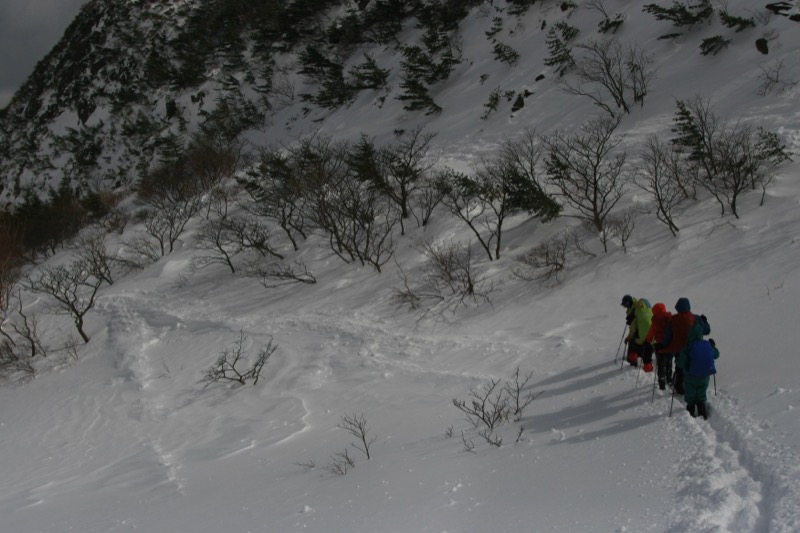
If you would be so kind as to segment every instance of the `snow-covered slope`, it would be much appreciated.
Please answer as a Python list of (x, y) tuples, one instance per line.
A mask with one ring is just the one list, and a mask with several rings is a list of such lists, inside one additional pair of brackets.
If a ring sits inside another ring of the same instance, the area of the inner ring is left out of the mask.
[[(325, 238), (312, 238), (290, 259), (303, 259), (319, 282), (268, 290), (252, 279), (233, 277), (221, 267), (191, 268), (193, 233), (188, 233), (178, 251), (104, 289), (87, 325), (92, 341), (78, 350), (78, 359), (55, 360), (32, 381), (0, 387), (0, 511), (2, 532), (288, 532), (683, 531), (790, 532), (800, 530), (799, 360), (794, 339), (800, 290), (800, 164), (784, 165), (760, 207), (759, 191), (742, 197), (740, 218), (720, 217), (717, 202), (703, 197), (679, 216), (677, 238), (651, 215), (641, 216), (625, 253), (619, 245), (568, 270), (561, 284), (545, 286), (513, 277), (514, 257), (570, 221), (564, 218), (546, 225), (519, 214), (508, 223), (502, 260), (478, 264), (494, 287), (490, 304), (427, 315), (398, 306), (392, 297), (399, 269), (420, 263), (420, 245), (430, 239), (470, 240), (468, 230), (441, 211), (427, 228), (413, 228), (399, 240), (396, 260), (380, 272), (343, 263), (329, 252)], [(589, 101), (563, 93), (541, 62), (547, 54), (540, 22), (565, 16), (555, 5), (529, 11), (504, 37), (524, 58), (513, 70), (485, 55), (492, 8), (477, 9), (463, 29), (465, 61), (434, 95), (444, 111), (434, 118), (408, 113), (390, 98), (379, 111), (367, 94), (335, 113), (314, 110), (304, 118), (288, 107), (276, 116), (273, 127), (252, 138), (265, 142), (288, 140), (319, 126), (327, 134), (354, 140), (361, 132), (388, 140), (392, 129), (425, 125), (447, 163), (461, 168), (526, 129), (572, 131), (598, 111)], [(639, 43), (657, 57), (657, 78), (643, 106), (624, 118), (621, 128), (633, 158), (645, 133), (669, 137), (675, 98), (709, 97), (720, 117), (746, 120), (781, 134), (791, 152), (800, 152), (800, 117), (797, 87), (770, 96), (758, 96), (760, 66), (783, 59), (785, 80), (797, 79), (798, 23), (777, 15), (738, 35), (730, 31), (731, 45), (716, 56), (700, 56), (698, 42), (721, 31), (718, 22), (673, 41), (657, 40), (670, 26), (639, 11), (639, 2), (607, 1), (608, 12), (628, 14), (617, 38)], [(619, 299), (627, 293), (673, 307), (679, 297), (689, 297), (695, 312), (706, 313), (722, 355), (710, 399), (712, 414), (708, 421), (690, 418), (679, 400), (653, 388), (652, 376), (623, 365), (616, 358), (625, 322)], [(452, 403), (494, 380), (509, 380), (516, 369), (532, 375), (523, 392), (537, 395), (518, 421), (501, 425), (502, 447), (490, 446)], [(202, 373), (242, 334), (246, 352), (253, 355), (272, 338), (277, 347), (256, 386), (201, 386)], [(481, 121), (490, 91), (531, 89), (523, 109), (511, 115), (509, 102)], [(338, 426), (347, 415), (368, 420), (371, 459), (350, 445), (358, 441)], [(40, 315), (46, 341), (57, 344), (74, 330), (67, 318)], [(585, 38), (594, 34), (597, 12), (581, 7), (569, 19)], [(333, 475), (328, 468), (346, 448), (356, 465), (344, 475)], [(730, 1), (732, 13), (765, 12), (761, 2)], [(770, 37), (771, 53), (764, 57), (752, 43), (762, 36)], [(647, 202), (642, 192), (631, 190), (626, 202)], [(40, 312), (44, 303), (31, 300), (28, 310)]]

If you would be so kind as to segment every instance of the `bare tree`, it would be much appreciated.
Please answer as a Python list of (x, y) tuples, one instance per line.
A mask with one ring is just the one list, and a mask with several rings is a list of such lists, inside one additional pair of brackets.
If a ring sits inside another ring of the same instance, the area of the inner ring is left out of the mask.
[(685, 164), (679, 155), (668, 142), (662, 140), (655, 134), (646, 139), (639, 163), (632, 169), (634, 182), (654, 199), (656, 206), (656, 215), (658, 220), (667, 225), (673, 236), (677, 235), (679, 229), (675, 222), (676, 213), (681, 204), (690, 198), (689, 189), (693, 184), (684, 182), (684, 176), (690, 172), (689, 166)]
[(576, 211), (572, 216), (588, 223), (598, 234), (604, 246), (604, 251), (608, 251), (604, 230), (607, 218), (624, 194), (629, 177), (622, 172), (626, 157), (625, 152), (619, 150), (622, 139), (613, 135), (621, 118), (599, 117), (586, 122), (572, 137), (559, 132), (547, 137), (543, 137), (543, 141), (548, 151), (546, 169), (551, 181), (560, 192), (560, 196)]
[(114, 280), (117, 275), (124, 275), (129, 272), (131, 267), (109, 251), (106, 245), (106, 233), (100, 228), (86, 232), (79, 236), (74, 244), (77, 258), (83, 262), (90, 270), (93, 276), (110, 285), (114, 285)]
[(382, 192), (358, 177), (348, 162), (349, 152), (347, 143), (334, 143), (329, 137), (315, 136), (302, 141), (302, 151), (298, 155), (299, 177), (303, 179), (303, 192), (306, 199), (305, 207), (308, 219), (318, 228), (326, 232), (333, 252), (346, 262), (358, 261), (363, 265), (369, 265), (380, 272), (382, 266), (391, 259), (394, 252), (393, 232), (399, 218), (398, 211)]
[(671, 141), (690, 165), (696, 168), (698, 185), (709, 191), (719, 204), (723, 216), (727, 206), (738, 219), (738, 200), (741, 194), (750, 189), (761, 187), (763, 205), (766, 189), (773, 179), (775, 170), (791, 158), (789, 153), (776, 134), (740, 121), (733, 124), (725, 124), (717, 118), (708, 101), (697, 97), (686, 101), (677, 101), (678, 109), (672, 131), (678, 135)]
[(27, 277), (25, 281), (27, 288), (33, 292), (44, 294), (48, 296), (53, 300), (52, 311), (57, 314), (63, 314), (71, 316), (79, 334), (84, 342), (88, 343), (90, 339), (84, 330), (85, 315), (93, 308), (100, 288), (105, 283), (103, 279), (96, 277), (85, 260), (78, 260), (70, 264), (43, 267), (37, 276), (33, 275)]
[(262, 150), (259, 164), (248, 172), (245, 177), (240, 178), (240, 182), (253, 201), (252, 205), (244, 206), (254, 214), (275, 221), (285, 233), (295, 250), (299, 250), (299, 241), (306, 238), (311, 228), (307, 218), (306, 197), (304, 190), (304, 179), (298, 176), (300, 165), (300, 159), (304, 151), (300, 148), (288, 149), (267, 148)]
[(232, 178), (246, 160), (243, 141), (236, 137), (231, 137), (220, 131), (206, 130), (193, 136), (188, 146), (185, 154), (187, 170), (198, 182), (200, 189), (204, 191), (209, 191), (218, 186), (223, 180)]
[(206, 221), (199, 227), (197, 247), (205, 252), (195, 258), (195, 262), (201, 266), (217, 263), (225, 264), (232, 273), (236, 274), (236, 268), (233, 261), (235, 257), (246, 250), (254, 250), (262, 257), (268, 256), (280, 259), (284, 257), (274, 249), (271, 243), (271, 233), (268, 227), (252, 215), (242, 215), (231, 212), (233, 198), (224, 191), (219, 191), (209, 203), (209, 214)]
[[(594, 103), (614, 117), (620, 112), (630, 114), (633, 103), (642, 106), (655, 73), (650, 67), (653, 57), (634, 45), (624, 46), (614, 39), (591, 40), (584, 44), (576, 45), (575, 48), (584, 51), (584, 55), (577, 60), (574, 69), (577, 82), (572, 82), (567, 78), (562, 79), (562, 86), (568, 93), (589, 97)], [(606, 101), (609, 96), (615, 107)]]
[(401, 234), (405, 232), (402, 222), (412, 214), (412, 199), (436, 164), (438, 157), (429, 155), (432, 141), (436, 133), (423, 133), (421, 126), (407, 132), (396, 132), (397, 143), (383, 148), (379, 153), (380, 162), (379, 185), (384, 193), (399, 206), (401, 216)]
[(175, 162), (161, 165), (143, 177), (138, 194), (147, 206), (144, 222), (145, 234), (154, 239), (156, 244), (154, 248), (162, 257), (172, 252), (175, 244), (184, 231), (190, 219), (199, 213), (203, 206), (202, 194), (204, 190), (201, 181), (192, 174), (191, 166), (182, 158)]

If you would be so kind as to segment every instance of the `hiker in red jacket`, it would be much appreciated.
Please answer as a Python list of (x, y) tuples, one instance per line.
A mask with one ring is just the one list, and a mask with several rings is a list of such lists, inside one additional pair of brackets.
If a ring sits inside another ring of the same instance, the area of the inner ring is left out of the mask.
[[(689, 332), (694, 323), (695, 318), (691, 311), (690, 301), (686, 298), (682, 297), (677, 302), (675, 306), (677, 313), (671, 317), (670, 323), (671, 339), (668, 345), (662, 349), (665, 352), (672, 353), (673, 357), (677, 357), (686, 346), (688, 338)], [(684, 394), (683, 379), (683, 372), (681, 368), (675, 366), (674, 379), (674, 389), (677, 394)]]
[(656, 358), (657, 373), (659, 388), (664, 391), (667, 384), (672, 384), (673, 380), (673, 361), (674, 355), (667, 350), (671, 337), (670, 323), (673, 315), (668, 311), (663, 303), (656, 303), (652, 309), (653, 313), (651, 325), (646, 338), (645, 343), (654, 347)]

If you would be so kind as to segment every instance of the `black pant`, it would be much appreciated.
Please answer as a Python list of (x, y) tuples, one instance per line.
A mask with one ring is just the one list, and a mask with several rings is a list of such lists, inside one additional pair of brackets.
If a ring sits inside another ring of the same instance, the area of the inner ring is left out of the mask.
[[(676, 365), (675, 367), (673, 379), (673, 384), (675, 392), (679, 394), (684, 394), (683, 379), (683, 370)], [(679, 354), (675, 353), (674, 356), (676, 360)]]
[(664, 385), (668, 382), (672, 382), (673, 366), (673, 354), (669, 353), (656, 353), (657, 369), (657, 373), (659, 384)]

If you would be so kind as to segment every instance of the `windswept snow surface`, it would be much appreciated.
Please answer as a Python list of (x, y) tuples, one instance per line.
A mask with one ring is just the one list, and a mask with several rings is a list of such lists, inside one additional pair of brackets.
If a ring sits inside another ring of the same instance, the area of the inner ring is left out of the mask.
[[(343, 263), (329, 252), (325, 239), (313, 238), (288, 260), (303, 260), (319, 282), (267, 290), (254, 279), (234, 277), (221, 266), (192, 269), (192, 232), (176, 252), (106, 288), (87, 321), (91, 342), (78, 348), (77, 359), (53, 355), (48, 368), (27, 384), (5, 383), (0, 390), (0, 530), (4, 533), (120, 532), (177, 533), (266, 532), (372, 533), (429, 532), (692, 532), (787, 533), (800, 531), (800, 363), (796, 339), (800, 293), (800, 165), (794, 161), (781, 170), (761, 207), (759, 191), (742, 197), (741, 218), (721, 217), (716, 202), (704, 197), (679, 216), (680, 234), (675, 239), (653, 215), (640, 216), (626, 254), (619, 245), (570, 269), (556, 287), (511, 277), (513, 259), (568, 223), (567, 218), (547, 225), (516, 215), (504, 234), (503, 260), (477, 264), (494, 286), (490, 305), (447, 311), (410, 311), (392, 301), (399, 266), (410, 273), (420, 261), (420, 244), (431, 239), (470, 240), (469, 232), (441, 211), (427, 228), (413, 228), (398, 240), (396, 259), (381, 272)], [(714, 60), (699, 55), (695, 41), (657, 42), (658, 31), (636, 8), (621, 34), (659, 51), (659, 79), (649, 100), (622, 123), (630, 146), (652, 131), (668, 137), (675, 97), (712, 96), (720, 117), (749, 119), (783, 135), (789, 149), (800, 154), (800, 115), (797, 89), (767, 98), (756, 96), (755, 67), (767, 60), (794, 57), (786, 75), (797, 77), (798, 24), (782, 18), (771, 20), (776, 56), (760, 57), (751, 43), (764, 29), (752, 30)], [(695, 312), (707, 314), (722, 354), (710, 393), (711, 419), (691, 419), (680, 401), (653, 387), (653, 376), (621, 364), (617, 357), (624, 326), (620, 297), (627, 293), (673, 307), (679, 297), (689, 297)], [(469, 85), (482, 71), (500, 77), (504, 66), (490, 60), (443, 90), (448, 108), (428, 125), (450, 162), (463, 164), (527, 127), (570, 131), (597, 110), (546, 81), (515, 118), (505, 109), (483, 122), (477, 118), (492, 86)], [(494, 380), (509, 380), (516, 368), (532, 375), (523, 392), (538, 395), (518, 421), (500, 426), (501, 448), (489, 445), (452, 404)], [(256, 386), (201, 385), (202, 373), (241, 336), (245, 353), (254, 355), (272, 339), (277, 348)], [(370, 120), (371, 103), (358, 102), (324, 122), (330, 134), (386, 131)], [(514, 45), (521, 50), (545, 50), (539, 20), (556, 14), (533, 10), (516, 29)], [(338, 426), (344, 416), (363, 416), (368, 422), (371, 459), (351, 445), (359, 441)], [(56, 345), (73, 333), (69, 319), (40, 315), (46, 341)], [(476, 17), (465, 31), (465, 44), (482, 39), (492, 17)], [(340, 477), (326, 469), (346, 449), (356, 466)], [(531, 78), (541, 67), (541, 57), (506, 72)], [(570, 20), (589, 35), (597, 22), (581, 10)], [(398, 112), (397, 122), (410, 127), (413, 119)], [(44, 303), (31, 299), (28, 310), (40, 312)], [(632, 3), (608, 1), (611, 11)], [(731, 2), (731, 8), (745, 9), (750, 2)], [(275, 136), (296, 134), (276, 127)], [(633, 191), (630, 202), (647, 200)]]

